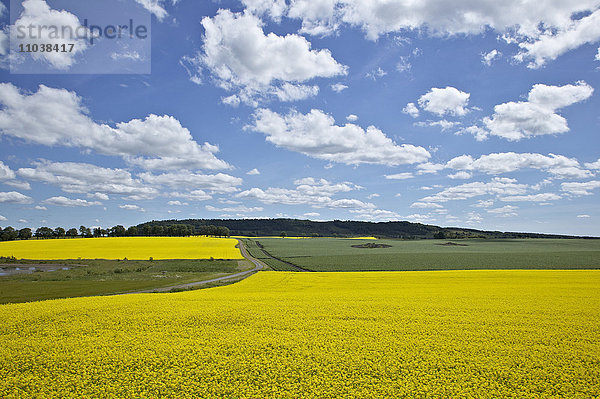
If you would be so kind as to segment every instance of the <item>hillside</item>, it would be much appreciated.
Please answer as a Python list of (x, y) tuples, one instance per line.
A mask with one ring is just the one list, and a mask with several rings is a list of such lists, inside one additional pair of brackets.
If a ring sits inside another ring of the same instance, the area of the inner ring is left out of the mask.
[(140, 231), (146, 226), (168, 226), (176, 224), (184, 224), (192, 226), (197, 230), (204, 226), (214, 225), (227, 227), (233, 235), (252, 236), (278, 236), (283, 232), (288, 236), (321, 236), (338, 237), (369, 236), (408, 239), (446, 238), (577, 238), (573, 236), (517, 232), (487, 231), (463, 228), (443, 228), (438, 226), (404, 221), (382, 222), (343, 221), (339, 220), (329, 221), (316, 221), (292, 219), (186, 219), (184, 220), (173, 220), (153, 221), (141, 224), (137, 226)]

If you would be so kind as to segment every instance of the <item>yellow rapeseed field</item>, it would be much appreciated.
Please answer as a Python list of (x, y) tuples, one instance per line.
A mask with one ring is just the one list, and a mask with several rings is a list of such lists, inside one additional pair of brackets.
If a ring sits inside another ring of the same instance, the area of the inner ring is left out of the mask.
[(600, 392), (600, 271), (450, 271), (430, 272), (306, 273), (280, 272), (261, 272), (239, 283), (224, 287), (174, 294), (144, 294), (108, 297), (82, 298), (0, 306), (0, 397), (5, 398), (163, 398), (595, 398)]
[(207, 259), (212, 257), (218, 259), (242, 259), (240, 251), (236, 248), (237, 240), (233, 239), (205, 237), (128, 237), (33, 240), (0, 242), (0, 256), (13, 256), (20, 259), (45, 260), (70, 259), (114, 259), (147, 260), (151, 257), (156, 260), (165, 259)]

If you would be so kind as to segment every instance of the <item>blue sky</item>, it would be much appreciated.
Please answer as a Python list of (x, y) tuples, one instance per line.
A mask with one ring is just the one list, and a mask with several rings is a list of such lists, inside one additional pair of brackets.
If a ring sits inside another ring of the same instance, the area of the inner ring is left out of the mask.
[[(26, 0), (3, 1), (0, 40), (0, 226), (31, 227), (131, 225), (154, 219), (288, 217), (318, 220), (405, 220), (439, 225), (513, 231), (600, 235), (600, 145), (599, 133), (600, 1), (505, 1), (419, 2), (418, 8), (406, 1), (316, 0), (252, 0), (230, 1), (114, 0), (100, 9), (95, 2)], [(14, 37), (14, 27), (26, 23), (81, 26), (85, 18), (104, 26), (124, 16), (148, 26), (148, 39), (123, 41), (52, 38), (54, 44), (74, 43), (74, 53), (19, 54), (18, 45), (28, 40)]]

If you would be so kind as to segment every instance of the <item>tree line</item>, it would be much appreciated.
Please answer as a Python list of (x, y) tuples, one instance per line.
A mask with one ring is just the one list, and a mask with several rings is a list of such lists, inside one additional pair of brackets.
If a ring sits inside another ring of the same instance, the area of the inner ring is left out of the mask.
[(42, 227), (38, 228), (34, 231), (30, 228), (25, 228), (18, 230), (10, 226), (0, 230), (0, 240), (4, 241), (36, 239), (56, 239), (77, 238), (112, 237), (156, 236), (184, 237), (195, 235), (202, 235), (220, 237), (229, 237), (231, 234), (229, 229), (224, 226), (218, 226), (212, 225), (195, 227), (189, 224), (171, 224), (166, 226), (144, 225), (140, 227), (134, 226), (127, 228), (121, 225), (114, 226), (110, 228), (106, 229), (99, 227), (90, 228), (82, 225), (79, 229), (75, 228), (66, 229), (62, 227), (57, 227), (53, 229), (49, 227)]

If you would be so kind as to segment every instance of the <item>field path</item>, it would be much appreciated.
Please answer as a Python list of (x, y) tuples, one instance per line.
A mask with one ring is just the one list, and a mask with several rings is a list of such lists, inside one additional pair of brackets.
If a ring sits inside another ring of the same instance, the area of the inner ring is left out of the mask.
[(243, 257), (256, 266), (253, 269), (212, 279), (201, 281), (164, 287), (125, 293), (126, 294), (148, 293), (163, 292), (168, 292), (174, 289), (186, 289), (195, 287), (201, 285), (216, 282), (235, 279), (240, 280), (247, 277), (256, 272), (261, 270), (267, 266), (259, 260), (252, 257), (248, 254), (241, 240), (238, 239), (238, 246)]

